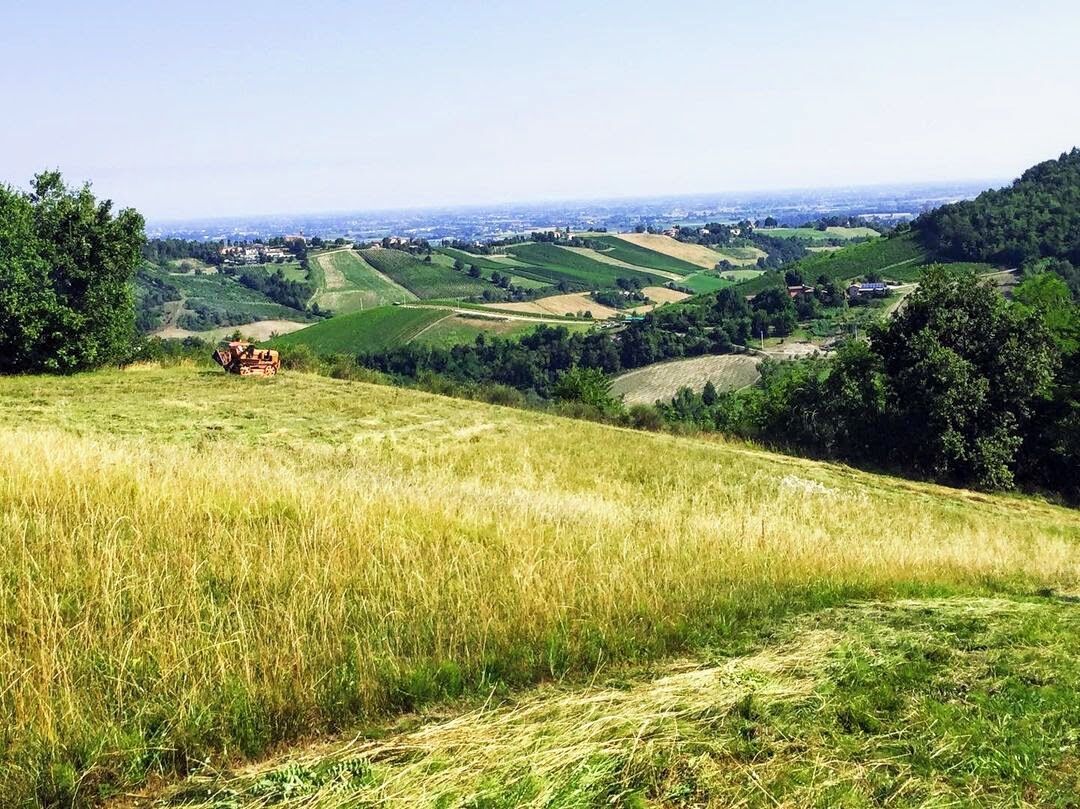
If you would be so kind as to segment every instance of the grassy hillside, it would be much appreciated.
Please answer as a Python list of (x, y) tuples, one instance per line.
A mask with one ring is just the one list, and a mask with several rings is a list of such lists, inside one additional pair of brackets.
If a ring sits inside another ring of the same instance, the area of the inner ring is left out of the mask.
[(405, 300), (415, 300), (416, 295), (379, 272), (353, 250), (346, 249), (309, 254), (309, 264), (319, 291), (313, 300), (321, 307), (340, 314), (387, 305)]
[(521, 263), (507, 256), (502, 256), (498, 258), (493, 258), (482, 256), (451, 248), (439, 248), (436, 252), (446, 256), (452, 260), (460, 260), (467, 265), (474, 265), (483, 270), (489, 271), (494, 270), (505, 273), (509, 267), (520, 265)]
[(759, 380), (758, 364), (759, 360), (756, 356), (729, 354), (724, 355), (709, 355), (653, 364), (627, 372), (613, 380), (612, 393), (623, 396), (626, 404), (653, 404), (659, 400), (667, 403), (684, 387), (700, 392), (708, 381), (712, 381), (719, 393), (741, 389)]
[(427, 264), (419, 258), (400, 250), (373, 248), (360, 251), (361, 256), (373, 267), (422, 299), (466, 297), (481, 294), (492, 287), (487, 283), (433, 262)]
[[(929, 260), (928, 255), (911, 233), (898, 236), (882, 238), (845, 247), (839, 250), (812, 254), (787, 267), (801, 273), (805, 282), (812, 284), (823, 275), (836, 282), (845, 282), (872, 272), (881, 274), (886, 278), (899, 281), (913, 281), (918, 279), (921, 269)], [(777, 283), (783, 283), (783, 273), (771, 272), (739, 284), (739, 288), (748, 294), (762, 290)]]
[(534, 276), (556, 283), (560, 281), (591, 287), (614, 287), (617, 278), (638, 278), (643, 284), (662, 283), (669, 279), (641, 270), (635, 270), (597, 261), (579, 253), (548, 243), (526, 243), (509, 247), (508, 251), (514, 256), (533, 267), (516, 269), (517, 273), (528, 276)]
[[(963, 790), (1019, 783), (1026, 801), (1052, 803), (1054, 778), (1074, 777), (1068, 728), (1075, 728), (1075, 610), (1066, 604), (1038, 613), (953, 600), (947, 612), (867, 603), (849, 613), (806, 613), (857, 599), (1046, 591), (1080, 585), (1080, 515), (1029, 500), (963, 493), (760, 452), (738, 444), (642, 433), (401, 390), (288, 373), (270, 380), (241, 379), (212, 370), (141, 368), (59, 378), (0, 378), (0, 684), (0, 794), (16, 805), (37, 801), (70, 805), (200, 761), (260, 755), (282, 740), (341, 730), (447, 697), (490, 698), (553, 676), (609, 689), (600, 701), (521, 703), (521, 730), (489, 713), (458, 722), (457, 748), (366, 757), (311, 778), (390, 788), (394, 782), (429, 798), (447, 791), (446, 805), (565, 805), (576, 794), (632, 795), (703, 794), (728, 777), (752, 789), (748, 770), (777, 790), (865, 787), (880, 800), (895, 794), (921, 802), (904, 784)], [(264, 805), (305, 774), (295, 767), (250, 787)], [(664, 746), (682, 726), (690, 748)], [(636, 663), (647, 668), (627, 681), (618, 667)], [(408, 779), (382, 778), (413, 761)], [(751, 639), (775, 644), (752, 656)], [(837, 792), (817, 796), (827, 806), (845, 796)], [(656, 662), (677, 653), (691, 662)], [(1022, 782), (1038, 768), (1043, 782)]]
[(286, 348), (299, 345), (307, 345), (319, 354), (342, 353), (356, 354), (365, 351), (376, 351), (388, 349), (406, 343), (424, 329), (449, 315), (447, 310), (388, 306), (334, 317), (294, 333), (281, 336), (271, 342), (274, 348)]
[[(154, 307), (156, 314), (154, 327), (175, 326), (196, 331), (220, 326), (239, 325), (259, 320), (287, 320), (302, 321), (311, 319), (306, 313), (275, 302), (256, 290), (250, 289), (229, 276), (212, 272), (197, 274), (171, 273), (149, 265), (143, 265), (136, 281), (136, 297), (144, 309), (151, 309), (147, 295), (156, 287), (174, 290), (169, 296), (175, 299), (164, 306)], [(171, 310), (171, 314), (166, 314), (165, 309)]]

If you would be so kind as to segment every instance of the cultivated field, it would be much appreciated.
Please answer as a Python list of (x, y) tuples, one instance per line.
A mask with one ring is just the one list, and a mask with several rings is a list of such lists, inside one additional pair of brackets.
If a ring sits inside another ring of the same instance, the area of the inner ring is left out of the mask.
[(798, 238), (813, 241), (824, 241), (830, 239), (874, 238), (880, 235), (876, 230), (868, 227), (846, 227), (832, 226), (823, 231), (815, 228), (790, 228), (786, 227), (766, 228), (757, 228), (756, 232), (766, 235), (782, 238)]
[(182, 339), (188, 337), (195, 337), (210, 342), (215, 342), (239, 332), (244, 339), (257, 342), (268, 340), (277, 335), (289, 334), (312, 325), (311, 323), (286, 320), (263, 320), (239, 326), (230, 326), (201, 331), (191, 331), (175, 327), (168, 327), (155, 332), (154, 336), (164, 339)]
[(697, 271), (699, 267), (695, 264), (669, 254), (630, 242), (618, 236), (607, 235), (594, 239), (604, 247), (603, 254), (613, 260), (665, 273), (669, 276), (680, 277)]
[(592, 299), (587, 293), (570, 293), (540, 298), (530, 301), (489, 304), (489, 308), (507, 311), (545, 315), (577, 315), (590, 311), (594, 319), (601, 320), (620, 316), (619, 310), (605, 306)]
[(613, 265), (557, 245), (546, 243), (523, 243), (507, 248), (515, 258), (532, 265), (528, 268), (518, 268), (517, 273), (555, 283), (562, 281), (579, 284), (586, 284), (592, 287), (614, 287), (618, 277), (635, 278), (646, 284), (666, 280), (663, 276), (640, 268), (636, 270)]
[(653, 301), (658, 304), (677, 302), (690, 297), (685, 293), (665, 287), (655, 286), (650, 286), (642, 288), (642, 292)]
[(722, 260), (727, 260), (736, 265), (755, 263), (758, 257), (766, 254), (755, 248), (743, 248), (726, 252), (722, 252), (700, 245), (682, 242), (662, 234), (632, 233), (624, 233), (615, 238), (647, 249), (673, 257), (702, 269), (712, 269)]
[(345, 353), (354, 355), (361, 352), (380, 351), (403, 345), (437, 321), (453, 314), (448, 310), (391, 306), (387, 306), (334, 317), (314, 325), (304, 330), (279, 337), (270, 343), (274, 348), (285, 349), (302, 345), (307, 346), (319, 354)]
[(321, 253), (312, 253), (309, 257), (309, 264), (320, 291), (313, 298), (320, 307), (341, 314), (387, 305), (397, 302), (417, 299), (416, 295), (374, 268), (354, 250), (344, 249)]
[(375, 248), (359, 251), (363, 259), (381, 273), (422, 299), (440, 299), (473, 296), (491, 288), (487, 283), (433, 262), (425, 263), (422, 259), (400, 250)]
[[(1032, 500), (959, 492), (766, 453), (740, 444), (637, 432), (409, 391), (289, 373), (267, 380), (240, 379), (215, 370), (145, 368), (55, 378), (0, 378), (0, 793), (9, 805), (86, 803), (136, 786), (148, 776), (226, 765), (323, 733), (345, 734), (316, 758), (220, 786), (191, 785), (174, 806), (336, 806), (352, 795), (352, 805), (415, 805), (421, 799), (446, 806), (676, 805), (684, 796), (700, 805), (865, 805), (880, 799), (958, 806), (970, 798), (1065, 806), (1075, 779), (1076, 610), (1054, 594), (1080, 585), (1080, 515)], [(450, 699), (468, 700), (477, 711), (388, 732), (380, 727), (390, 716)], [(525, 685), (554, 678), (564, 685), (530, 696)]]
[(735, 390), (752, 384), (760, 377), (757, 368), (759, 360), (751, 355), (709, 355), (660, 363), (633, 370), (616, 378), (612, 386), (613, 393), (623, 396), (626, 404), (652, 404), (658, 401), (670, 401), (680, 388), (687, 387), (700, 392), (710, 379), (719, 392)]

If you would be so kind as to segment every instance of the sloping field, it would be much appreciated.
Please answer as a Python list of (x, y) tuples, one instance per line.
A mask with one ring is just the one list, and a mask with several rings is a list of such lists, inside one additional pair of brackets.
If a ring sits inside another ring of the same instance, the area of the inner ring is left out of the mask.
[(634, 278), (648, 284), (669, 279), (642, 269), (636, 270), (610, 264), (550, 243), (525, 243), (507, 248), (513, 256), (531, 265), (531, 268), (518, 268), (516, 273), (556, 283), (561, 281), (595, 288), (614, 287), (617, 278)]
[(230, 336), (239, 331), (243, 338), (257, 342), (265, 341), (276, 335), (285, 335), (310, 326), (312, 323), (287, 320), (262, 320), (240, 326), (230, 326), (201, 331), (191, 331), (175, 327), (171, 327), (159, 330), (153, 335), (165, 339), (182, 339), (188, 337), (196, 337), (208, 342), (215, 342)]
[[(337, 806), (352, 792), (311, 794), (320, 789), (405, 789), (396, 805), (411, 805), (410, 794), (447, 806), (727, 805), (768, 785), (784, 800), (798, 787), (819, 804), (867, 805), (899, 794), (898, 803), (958, 805), (975, 798), (1064, 807), (1075, 780), (1076, 606), (1052, 595), (1080, 586), (1080, 515), (1033, 500), (960, 492), (762, 452), (741, 444), (639, 432), (398, 389), (289, 373), (267, 380), (240, 379), (213, 369), (149, 367), (56, 378), (0, 378), (0, 729), (0, 793), (10, 805), (70, 805), (137, 788), (144, 778), (200, 768), (219, 772), (292, 740), (339, 732), (359, 744), (345, 765), (293, 769), (219, 789), (194, 786), (174, 804)], [(421, 736), (379, 733), (393, 754), (378, 755), (363, 730), (409, 710), (455, 699), (477, 706), (455, 725), (433, 721)], [(1038, 591), (1046, 612), (998, 609), (992, 602)], [(578, 692), (553, 701), (520, 690), (545, 679)], [(523, 714), (498, 702), (518, 693)], [(851, 613), (821, 611), (856, 601)]]
[[(1080, 640), (1074, 605), (1062, 600), (957, 597), (865, 602), (770, 624), (731, 656), (679, 660), (650, 670), (600, 673), (586, 686), (547, 686), (508, 700), (428, 716), (363, 737), (341, 737), (230, 776), (193, 779), (183, 790), (227, 796), (237, 808), (265, 806), (268, 789), (300, 791), (315, 806), (420, 806), (435, 802), (445, 806), (823, 806), (1069, 806), (1077, 790), (1067, 750), (1080, 719), (1080, 704), (1070, 697), (1080, 689), (1080, 666), (1072, 652)], [(188, 809), (215, 809), (221, 804), (194, 798)], [(693, 795), (693, 803), (669, 799)]]
[(483, 270), (494, 270), (505, 272), (507, 267), (521, 266), (522, 262), (515, 260), (512, 256), (498, 255), (482, 256), (451, 248), (439, 248), (435, 251), (453, 260), (461, 260), (466, 266), (474, 265)]
[[(496, 315), (486, 316), (479, 313), (475, 315), (457, 313), (434, 323), (411, 338), (410, 343), (444, 347), (474, 343), (478, 335), (482, 334), (506, 338), (519, 338), (536, 330), (540, 324), (535, 322), (500, 318)], [(572, 331), (581, 331), (591, 327), (587, 324), (580, 324), (570, 322), (557, 324)]]
[(722, 260), (727, 260), (736, 265), (755, 263), (758, 257), (764, 255), (762, 251), (752, 248), (743, 248), (727, 252), (721, 252), (697, 244), (685, 243), (661, 234), (635, 233), (618, 234), (615, 238), (680, 260), (700, 269), (713, 269)]
[(586, 312), (591, 312), (594, 319), (607, 319), (620, 316), (620, 311), (601, 304), (591, 298), (588, 294), (578, 293), (567, 293), (528, 301), (490, 304), (490, 308), (506, 311), (536, 314), (565, 315), (577, 315)]
[(340, 314), (387, 305), (407, 300), (415, 300), (417, 296), (378, 271), (352, 249), (309, 254), (309, 262), (320, 289), (313, 300), (321, 307)]
[(440, 299), (466, 297), (480, 294), (491, 286), (482, 280), (471, 278), (466, 274), (440, 265), (434, 262), (426, 263), (421, 259), (400, 250), (376, 248), (359, 251), (365, 261), (396, 283), (404, 287), (421, 299)]
[[(835, 251), (814, 253), (787, 267), (801, 273), (806, 283), (815, 283), (822, 274), (833, 281), (841, 283), (873, 272), (898, 281), (912, 281), (917, 279), (928, 259), (925, 251), (911, 233), (905, 235), (877, 239), (844, 247)], [(755, 293), (774, 285), (783, 283), (783, 272), (769, 272), (759, 277), (739, 284), (739, 289), (747, 294)]]
[(303, 330), (279, 337), (272, 342), (273, 347), (283, 349), (299, 345), (307, 345), (318, 354), (345, 353), (351, 354), (389, 349), (406, 343), (427, 327), (452, 313), (436, 309), (388, 306), (334, 317)]
[(658, 401), (669, 402), (681, 388), (687, 387), (699, 393), (710, 379), (719, 392), (736, 390), (752, 384), (760, 377), (757, 368), (759, 360), (753, 356), (729, 354), (725, 355), (708, 355), (654, 364), (631, 371), (616, 378), (612, 386), (612, 392), (623, 397), (626, 404), (652, 404)]
[(602, 253), (614, 260), (637, 266), (681, 276), (695, 272), (699, 268), (696, 264), (668, 254), (626, 240), (617, 236), (604, 236), (594, 239), (606, 248)]
[(686, 293), (664, 287), (656, 286), (651, 286), (642, 288), (642, 292), (653, 301), (659, 304), (675, 302), (685, 299), (689, 297)]

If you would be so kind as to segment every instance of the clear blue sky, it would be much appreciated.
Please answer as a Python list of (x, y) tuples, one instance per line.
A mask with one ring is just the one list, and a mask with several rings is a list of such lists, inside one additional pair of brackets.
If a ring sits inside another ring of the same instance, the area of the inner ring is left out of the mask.
[(97, 192), (156, 218), (274, 212), (310, 212), (403, 206), (1005, 177), (1079, 143), (1080, 5), (1076, 0), (895, 2), (562, 2), (332, 2), (325, 0), (70, 2), (0, 0), (0, 100), (0, 181), (22, 185), (41, 168), (58, 167), (72, 180), (92, 179)]

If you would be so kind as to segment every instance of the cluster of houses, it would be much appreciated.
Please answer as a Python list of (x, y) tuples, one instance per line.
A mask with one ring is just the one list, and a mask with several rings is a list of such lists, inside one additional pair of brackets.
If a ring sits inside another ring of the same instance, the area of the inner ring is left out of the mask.
[(222, 247), (220, 252), (224, 264), (237, 265), (244, 265), (261, 264), (285, 261), (293, 256), (288, 246), (298, 243), (306, 243), (306, 238), (302, 235), (292, 235), (284, 237), (283, 241), (286, 246), (272, 246), (258, 242), (237, 244), (231, 245), (227, 244)]

